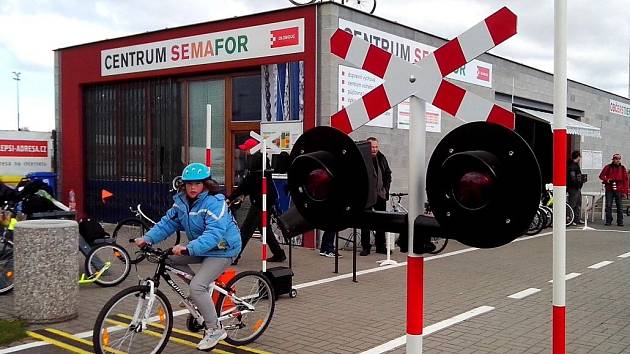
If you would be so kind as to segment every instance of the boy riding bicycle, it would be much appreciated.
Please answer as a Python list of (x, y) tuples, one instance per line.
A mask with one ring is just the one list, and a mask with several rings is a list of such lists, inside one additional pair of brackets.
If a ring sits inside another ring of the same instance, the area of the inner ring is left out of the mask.
[[(211, 173), (208, 167), (200, 163), (190, 163), (182, 172), (183, 185), (174, 197), (174, 203), (163, 218), (142, 238), (136, 239), (136, 245), (141, 248), (147, 243), (153, 245), (166, 239), (178, 230), (185, 231), (189, 241), (187, 245), (175, 245), (172, 250), (175, 256), (171, 258), (172, 264), (185, 271), (195, 275), (190, 283), (190, 297), (198, 308), (205, 321), (205, 335), (196, 348), (200, 350), (212, 349), (221, 340), (226, 338), (227, 334), (218, 322), (217, 315), (209, 291), (209, 286), (232, 262), (241, 250), (241, 235), (235, 220), (229, 211), (225, 200), (225, 196), (219, 193), (220, 187), (211, 178)], [(195, 274), (188, 264), (201, 263), (199, 271)]]

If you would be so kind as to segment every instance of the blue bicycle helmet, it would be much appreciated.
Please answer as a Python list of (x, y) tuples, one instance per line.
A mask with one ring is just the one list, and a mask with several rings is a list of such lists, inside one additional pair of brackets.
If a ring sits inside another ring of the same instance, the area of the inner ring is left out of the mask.
[(185, 167), (182, 173), (182, 182), (188, 182), (205, 181), (211, 177), (211, 173), (209, 168), (205, 165), (201, 163), (192, 163)]

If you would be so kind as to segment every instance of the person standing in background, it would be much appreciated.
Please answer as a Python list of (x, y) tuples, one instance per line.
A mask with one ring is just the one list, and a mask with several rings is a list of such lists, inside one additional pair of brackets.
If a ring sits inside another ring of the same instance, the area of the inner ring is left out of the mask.
[(568, 204), (573, 209), (575, 217), (574, 220), (573, 225), (578, 225), (583, 224), (581, 221), (581, 213), (582, 197), (581, 190), (584, 182), (584, 178), (580, 167), (581, 155), (579, 151), (573, 151), (571, 155), (571, 159), (568, 164), (567, 169), (567, 182)]
[[(373, 161), (374, 173), (377, 187), (377, 200), (372, 209), (378, 211), (386, 211), (386, 202), (389, 198), (389, 192), (392, 178), (391, 177), (391, 171), (386, 158), (379, 150), (379, 142), (377, 138), (373, 137), (366, 138), (371, 144), (371, 153)], [(370, 230), (363, 228), (361, 231), (361, 240), (362, 250), (360, 254), (362, 256), (366, 256), (370, 254), (371, 247), (370, 236)], [(375, 245), (376, 253), (386, 254), (385, 236), (385, 232), (375, 232)]]
[(605, 199), (606, 203), (605, 210), (605, 225), (608, 226), (612, 224), (612, 206), (613, 200), (615, 201), (617, 210), (617, 226), (623, 226), (623, 213), (621, 201), (622, 196), (628, 194), (628, 173), (625, 167), (621, 163), (621, 154), (615, 153), (612, 157), (612, 162), (604, 167), (599, 176), (600, 179), (605, 186)]

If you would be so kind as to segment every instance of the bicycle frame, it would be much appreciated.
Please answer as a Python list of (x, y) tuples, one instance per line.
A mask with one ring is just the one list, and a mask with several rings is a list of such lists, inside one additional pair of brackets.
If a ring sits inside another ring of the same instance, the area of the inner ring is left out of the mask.
[[(143, 316), (143, 327), (148, 319), (148, 315), (152, 307), (155, 296), (155, 288), (159, 287), (161, 278), (182, 298), (184, 304), (191, 314), (199, 324), (203, 323), (203, 319), (197, 308), (180, 287), (172, 278), (169, 273), (173, 273), (183, 278), (188, 283), (193, 278), (193, 274), (177, 269), (166, 263), (167, 257), (159, 260), (158, 266), (153, 277), (142, 282), (142, 283), (150, 286), (149, 301), (146, 312)], [(239, 317), (243, 314), (249, 313), (255, 311), (255, 307), (245, 301), (249, 299), (237, 297), (232, 291), (227, 290), (216, 284), (216, 282), (212, 282), (209, 286), (209, 292), (217, 291), (225, 296), (229, 297), (234, 305), (218, 314), (218, 321), (221, 322), (232, 318)], [(247, 308), (237, 312), (237, 305), (243, 305)], [(134, 312), (134, 319), (137, 319), (140, 314)], [(139, 301), (137, 312), (141, 306)], [(233, 329), (229, 326), (224, 329)], [(250, 297), (255, 298), (256, 294)]]

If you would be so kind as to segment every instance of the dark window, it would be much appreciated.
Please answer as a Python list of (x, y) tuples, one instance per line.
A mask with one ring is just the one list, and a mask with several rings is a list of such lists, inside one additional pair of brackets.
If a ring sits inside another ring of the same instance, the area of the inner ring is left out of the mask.
[(261, 76), (258, 74), (252, 76), (234, 77), (232, 81), (232, 121), (261, 121)]

